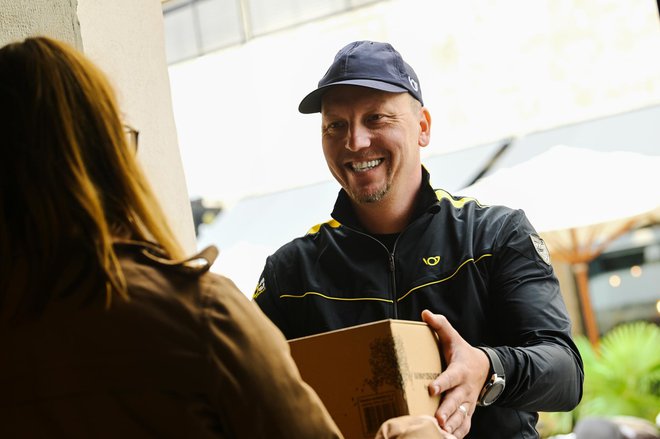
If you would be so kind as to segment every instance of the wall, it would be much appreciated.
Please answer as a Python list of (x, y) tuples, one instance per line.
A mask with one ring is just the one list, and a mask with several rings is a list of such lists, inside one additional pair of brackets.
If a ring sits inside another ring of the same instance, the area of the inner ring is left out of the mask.
[(0, 46), (24, 38), (29, 35), (41, 34), (50, 36), (66, 42), (80, 49), (82, 48), (82, 43), (76, 11), (77, 1), (73, 0), (64, 1), (42, 0), (0, 0)]
[(115, 0), (111, 1), (79, 0), (78, 14), (85, 53), (109, 75), (118, 93), (118, 98), (127, 122), (140, 131), (138, 157), (154, 187), (171, 225), (185, 249), (192, 253), (196, 246), (190, 204), (178, 146), (171, 101), (169, 80), (165, 56), (162, 12), (160, 0)]

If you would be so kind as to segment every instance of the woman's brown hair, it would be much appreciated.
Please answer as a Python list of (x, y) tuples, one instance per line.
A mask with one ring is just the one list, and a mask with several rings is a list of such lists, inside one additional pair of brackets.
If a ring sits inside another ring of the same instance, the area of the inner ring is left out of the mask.
[[(127, 297), (126, 285), (112, 242), (118, 238), (155, 241), (171, 259), (182, 258), (182, 251), (166, 221), (163, 213), (127, 141), (113, 90), (104, 74), (83, 55), (66, 44), (44, 37), (35, 37), (0, 48), (0, 315), (5, 317), (24, 311), (43, 308), (54, 297), (83, 279), (101, 285), (107, 305), (114, 294)], [(83, 267), (72, 277), (69, 273), (72, 266)]]

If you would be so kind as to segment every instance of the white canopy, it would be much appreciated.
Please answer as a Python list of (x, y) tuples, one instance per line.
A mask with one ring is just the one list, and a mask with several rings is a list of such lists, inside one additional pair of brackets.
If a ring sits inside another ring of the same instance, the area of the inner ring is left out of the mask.
[(538, 232), (552, 232), (570, 229), (590, 228), (595, 225), (602, 225), (654, 211), (660, 207), (660, 156), (651, 156), (626, 151), (608, 152), (558, 145), (518, 165), (500, 170), (459, 191), (463, 195), (474, 197), (484, 204), (500, 204), (523, 209)]

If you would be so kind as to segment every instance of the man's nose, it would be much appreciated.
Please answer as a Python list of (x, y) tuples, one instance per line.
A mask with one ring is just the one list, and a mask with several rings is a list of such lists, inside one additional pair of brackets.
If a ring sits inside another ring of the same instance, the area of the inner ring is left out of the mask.
[(346, 148), (351, 151), (357, 152), (361, 149), (370, 147), (371, 142), (370, 133), (368, 129), (361, 125), (354, 125), (349, 129), (348, 136), (346, 143)]

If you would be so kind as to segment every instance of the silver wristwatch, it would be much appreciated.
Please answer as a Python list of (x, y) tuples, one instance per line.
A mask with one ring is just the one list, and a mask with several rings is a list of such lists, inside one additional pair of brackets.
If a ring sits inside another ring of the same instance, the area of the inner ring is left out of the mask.
[(495, 402), (502, 393), (505, 387), (505, 376), (504, 369), (497, 353), (492, 349), (488, 347), (476, 347), (483, 351), (488, 356), (490, 364), (490, 376), (481, 391), (477, 402), (479, 406), (488, 406)]

